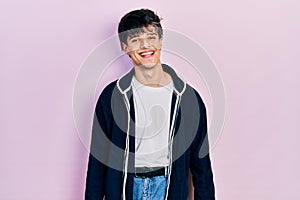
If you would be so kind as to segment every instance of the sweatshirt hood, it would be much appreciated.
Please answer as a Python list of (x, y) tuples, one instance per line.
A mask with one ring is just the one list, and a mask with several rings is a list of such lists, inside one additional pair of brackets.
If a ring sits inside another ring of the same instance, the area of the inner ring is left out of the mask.
[[(164, 71), (169, 74), (172, 78), (174, 86), (174, 90), (178, 95), (182, 95), (184, 93), (186, 86), (186, 82), (181, 79), (171, 67), (165, 64), (162, 64), (163, 71)], [(130, 71), (120, 78), (119, 78), (117, 82), (117, 86), (121, 93), (124, 94), (131, 89), (131, 82), (134, 75), (134, 69), (133, 67)]]

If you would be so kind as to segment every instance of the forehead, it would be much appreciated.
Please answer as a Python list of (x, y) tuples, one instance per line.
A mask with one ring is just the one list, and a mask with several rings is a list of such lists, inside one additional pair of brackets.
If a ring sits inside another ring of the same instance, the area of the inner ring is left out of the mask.
[(138, 37), (146, 34), (147, 35), (157, 35), (157, 31), (155, 26), (151, 25), (146, 26), (148, 27), (143, 27), (129, 30), (128, 33), (128, 39), (135, 37)]

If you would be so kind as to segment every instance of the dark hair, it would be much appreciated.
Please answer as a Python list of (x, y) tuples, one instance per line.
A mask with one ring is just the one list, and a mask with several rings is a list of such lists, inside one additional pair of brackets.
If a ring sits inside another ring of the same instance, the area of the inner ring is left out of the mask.
[(155, 27), (159, 37), (161, 38), (163, 34), (162, 25), (161, 27), (160, 20), (161, 20), (152, 10), (146, 9), (141, 9), (137, 10), (134, 10), (130, 12), (123, 16), (119, 23), (118, 30), (119, 35), (120, 43), (125, 42), (123, 43), (127, 44), (127, 38), (131, 36), (144, 31), (144, 30), (141, 28), (149, 26), (147, 25), (152, 25)]

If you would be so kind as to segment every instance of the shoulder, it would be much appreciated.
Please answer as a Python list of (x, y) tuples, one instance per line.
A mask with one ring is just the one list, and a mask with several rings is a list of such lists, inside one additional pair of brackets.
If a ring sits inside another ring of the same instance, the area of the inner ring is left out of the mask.
[(98, 98), (97, 104), (102, 103), (110, 102), (111, 100), (112, 95), (114, 91), (117, 87), (116, 85), (117, 81), (116, 79), (115, 81), (111, 82), (107, 85), (105, 87), (100, 94), (100, 96)]
[(105, 87), (102, 91), (100, 95), (101, 100), (102, 99), (106, 99), (110, 97), (111, 97), (111, 96), (115, 89), (117, 89), (117, 80), (114, 81), (110, 83), (106, 86)]
[(100, 96), (105, 96), (111, 94), (113, 92), (114, 88), (118, 87), (116, 86), (117, 80), (116, 80), (110, 83), (106, 86), (105, 87), (101, 93)]
[(197, 90), (193, 87), (187, 83), (185, 92), (184, 92), (182, 97), (185, 102), (186, 103), (190, 105), (197, 106), (201, 111), (205, 111), (205, 104), (201, 96)]

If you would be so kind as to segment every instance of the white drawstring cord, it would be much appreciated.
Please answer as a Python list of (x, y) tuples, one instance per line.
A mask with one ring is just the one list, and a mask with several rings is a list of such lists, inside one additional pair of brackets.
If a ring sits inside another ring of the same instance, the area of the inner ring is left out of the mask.
[(170, 159), (169, 159), (168, 176), (166, 192), (165, 200), (168, 198), (168, 193), (170, 184), (170, 180), (172, 168), (172, 151), (173, 141), (174, 137), (175, 127), (174, 128), (176, 118), (178, 113), (179, 104), (181, 99), (181, 95), (177, 95), (175, 106), (174, 112), (172, 120), (171, 129), (169, 130), (171, 130), (169, 147), (169, 153)]
[(123, 175), (124, 173), (123, 186), (123, 190), (122, 197), (123, 195), (123, 200), (126, 200), (125, 189), (126, 189), (127, 175), (128, 165), (129, 149), (129, 137), (130, 121), (130, 106), (128, 98), (126, 94), (126, 92), (123, 97), (124, 97), (125, 104), (127, 109), (128, 118), (127, 125), (126, 144), (124, 156), (125, 163), (124, 164), (124, 170)]

